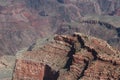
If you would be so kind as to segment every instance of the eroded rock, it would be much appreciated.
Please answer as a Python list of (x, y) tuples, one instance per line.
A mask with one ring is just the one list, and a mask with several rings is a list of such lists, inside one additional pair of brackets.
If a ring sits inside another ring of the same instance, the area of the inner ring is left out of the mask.
[[(120, 78), (119, 76), (120, 72), (119, 67), (120, 69), (120, 63), (119, 65), (120, 57), (119, 59), (120, 52), (112, 48), (106, 41), (93, 37), (85, 35), (78, 33), (76, 33), (72, 35), (56, 35), (52, 41), (47, 42), (42, 46), (38, 47), (40, 46), (35, 47), (36, 45), (35, 43), (34, 47), (30, 50), (32, 51), (24, 51), (21, 55), (20, 57), (17, 57), (15, 69), (13, 76), (13, 80), (21, 80), (19, 79), (27, 80), (27, 78), (36, 80), (93, 80), (91, 79), (99, 80), (103, 79), (104, 80), (108, 79), (112, 80), (119, 80)], [(40, 72), (38, 73), (34, 73), (34, 71)], [(33, 70), (33, 71), (30, 70), (34, 69)]]

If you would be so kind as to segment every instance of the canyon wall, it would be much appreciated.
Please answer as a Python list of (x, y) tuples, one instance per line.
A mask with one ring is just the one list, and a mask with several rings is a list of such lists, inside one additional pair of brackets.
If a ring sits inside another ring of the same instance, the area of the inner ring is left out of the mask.
[[(94, 25), (84, 25), (79, 22), (80, 19), (81, 21), (81, 18), (87, 15), (105, 15), (114, 16), (114, 15), (118, 16), (114, 19), (112, 21), (114, 24), (119, 25), (119, 10), (120, 6), (119, 5), (120, 0), (113, 0), (115, 1), (109, 0), (49, 0), (44, 1), (42, 0), (1, 0), (0, 3), (0, 56), (7, 55), (14, 55), (17, 53), (16, 52), (25, 47), (27, 47), (31, 45), (31, 43), (35, 43), (35, 41), (39, 38), (48, 37), (55, 34), (71, 34), (75, 32), (89, 33), (89, 26), (90, 26), (92, 36), (96, 36), (98, 37), (106, 40), (105, 37), (108, 38), (107, 41), (112, 42), (110, 41), (115, 42), (118, 40), (119, 40), (119, 29), (117, 29), (117, 31), (113, 29), (114, 30), (109, 30), (105, 28), (102, 28), (102, 30), (99, 28), (95, 28), (99, 26)], [(108, 33), (113, 34), (112, 39), (111, 39), (105, 36), (108, 35)], [(105, 22), (101, 22), (107, 25), (100, 25), (103, 26), (111, 26), (110, 23), (106, 24)], [(113, 37), (116, 37), (117, 35), (117, 39), (113, 39)], [(100, 33), (103, 33), (106, 32), (105, 35)], [(113, 27), (118, 27), (119, 28), (119, 26), (115, 26)], [(116, 20), (117, 18), (117, 22), (114, 22)], [(116, 43), (112, 43), (115, 45), (116, 45)], [(107, 19), (108, 19), (109, 22), (109, 16)], [(66, 28), (67, 26), (67, 30)]]

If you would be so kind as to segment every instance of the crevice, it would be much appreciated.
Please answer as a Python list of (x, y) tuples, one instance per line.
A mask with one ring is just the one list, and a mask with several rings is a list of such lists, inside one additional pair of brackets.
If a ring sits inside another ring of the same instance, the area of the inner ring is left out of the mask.
[(97, 55), (99, 54), (95, 51), (95, 50), (90, 48), (86, 46), (85, 47), (88, 51), (92, 53), (92, 56), (95, 58), (93, 59), (94, 61), (98, 59)]
[(72, 65), (73, 57), (74, 53), (75, 55), (76, 49), (75, 50), (74, 45), (73, 43), (70, 51), (69, 51), (67, 56), (69, 57), (69, 58), (65, 66), (64, 67), (65, 69), (70, 70), (70, 66)]
[[(90, 48), (86, 46), (84, 47), (88, 50), (87, 51), (91, 52), (91, 53), (94, 58), (95, 59), (91, 60), (92, 61), (95, 61), (99, 58), (97, 56), (98, 54), (95, 50)], [(82, 78), (84, 76), (84, 72), (87, 70), (90, 63), (89, 64), (90, 61), (86, 60), (84, 60), (85, 66), (81, 74), (80, 73), (80, 77), (78, 77), (78, 80)]]
[(109, 63), (115, 66), (120, 65), (116, 62), (111, 60), (105, 60), (98, 57), (98, 60), (101, 61)]
[(80, 44), (81, 44), (81, 48), (85, 48), (84, 40), (78, 35), (77, 34), (77, 38)]
[[(93, 49), (89, 48), (91, 47), (86, 46), (84, 41), (81, 36), (77, 35), (77, 38), (81, 46), (81, 48), (86, 49), (89, 53), (90, 51), (93, 57), (94, 57), (91, 61), (96, 61), (98, 58), (97, 57), (98, 53)], [(87, 60), (84, 60), (84, 64), (85, 64), (84, 68), (81, 73), (79, 77), (78, 76), (77, 80), (81, 79), (84, 75), (85, 71), (87, 70), (90, 63), (88, 62), (91, 62)], [(76, 36), (76, 35), (75, 34), (75, 36)]]
[(97, 60), (99, 58), (97, 57), (98, 53), (93, 49), (92, 50), (92, 54), (94, 58), (94, 60)]
[[(68, 55), (67, 55), (69, 58), (65, 66), (63, 67), (69, 71), (70, 69), (71, 64), (72, 66), (73, 56), (76, 52), (75, 43), (76, 42), (72, 43), (71, 43), (66, 40), (66, 42), (67, 42), (71, 45), (72, 45), (71, 49), (70, 50), (68, 53)], [(81, 46), (80, 47), (80, 48), (84, 48), (85, 47), (84, 40), (82, 40), (82, 38), (78, 35), (73, 35), (73, 37), (77, 37), (77, 39)]]
[(45, 71), (43, 80), (57, 80), (57, 79), (59, 76), (59, 71), (52, 70), (50, 66), (46, 65), (45, 67)]
[(89, 61), (84, 60), (85, 65), (86, 64), (83, 70), (77, 80), (81, 79), (84, 75), (85, 70), (87, 70), (89, 65)]
[(117, 36), (120, 37), (120, 28), (116, 28)]

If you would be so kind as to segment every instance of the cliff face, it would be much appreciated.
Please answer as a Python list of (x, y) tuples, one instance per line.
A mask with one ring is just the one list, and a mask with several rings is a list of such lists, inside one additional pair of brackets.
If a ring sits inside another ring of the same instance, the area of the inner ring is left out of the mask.
[(13, 1), (14, 0), (1, 0), (0, 3), (0, 56), (3, 55), (15, 55), (16, 52), (22, 48), (30, 46), (31, 43), (35, 42), (35, 41), (38, 37), (41, 38), (39, 37), (44, 37), (49, 34), (51, 34), (51, 28), (48, 26), (50, 26), (48, 18), (43, 18), (39, 17), (39, 14), (35, 11), (29, 11), (31, 10), (26, 7), (25, 1), (20, 0), (22, 1), (17, 0)]
[(119, 69), (120, 67), (120, 60), (119, 55), (120, 57), (120, 52), (116, 50), (113, 49), (106, 41), (89, 36), (84, 35), (79, 33), (76, 33), (72, 35), (57, 35), (52, 39), (47, 39), (41, 43), (39, 40), (35, 45), (34, 45), (26, 50), (28, 51), (21, 51), (21, 53), (18, 53), (17, 56), (16, 64), (15, 69), (13, 73), (13, 80), (21, 80), (21, 79), (25, 80), (29, 79), (40, 80), (89, 80), (93, 79), (97, 80), (104, 79), (112, 79), (116, 80), (120, 79), (119, 75), (120, 73)]
[(115, 1), (111, 0), (56, 0), (59, 2), (63, 4), (68, 4), (72, 3), (72, 4), (77, 6), (80, 10), (81, 15), (83, 15), (83, 16), (87, 14), (100, 14), (98, 15), (105, 14), (112, 15), (116, 15), (117, 10), (120, 8), (119, 4), (120, 2), (119, 0), (113, 0)]
[(39, 63), (29, 61), (25, 60), (17, 60), (16, 63), (16, 67), (14, 76), (16, 76), (12, 79), (15, 80), (22, 80), (20, 79), (26, 80), (24, 79), (28, 80), (27, 79), (39, 80), (43, 80), (44, 70), (44, 65)]

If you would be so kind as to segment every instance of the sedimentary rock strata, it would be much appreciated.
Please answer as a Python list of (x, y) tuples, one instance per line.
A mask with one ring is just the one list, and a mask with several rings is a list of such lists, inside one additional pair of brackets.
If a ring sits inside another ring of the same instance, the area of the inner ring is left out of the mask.
[(26, 80), (29, 78), (30, 80), (34, 79), (35, 80), (102, 80), (100, 79), (105, 80), (109, 79), (112, 80), (119, 80), (120, 78), (120, 61), (119, 63), (120, 60), (119, 55), (120, 57), (120, 52), (116, 50), (113, 49), (106, 41), (89, 36), (84, 35), (79, 33), (76, 33), (72, 35), (56, 35), (52, 40), (46, 39), (48, 41), (41, 46), (37, 45), (39, 43), (37, 43), (29, 50), (23, 52), (17, 55), (19, 57), (17, 57), (15, 69), (13, 75), (13, 80), (19, 80), (21, 79)]
[(43, 80), (44, 70), (45, 66), (44, 68), (44, 65), (36, 62), (34, 62), (27, 60), (16, 60), (16, 64), (15, 75), (14, 73), (15, 77), (13, 77), (13, 80), (22, 80), (20, 79), (26, 80), (30, 79), (31, 80)]

